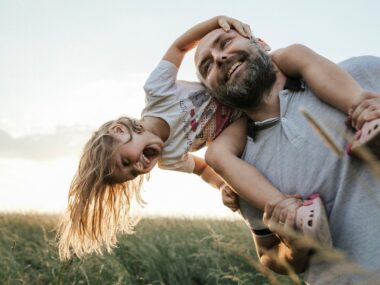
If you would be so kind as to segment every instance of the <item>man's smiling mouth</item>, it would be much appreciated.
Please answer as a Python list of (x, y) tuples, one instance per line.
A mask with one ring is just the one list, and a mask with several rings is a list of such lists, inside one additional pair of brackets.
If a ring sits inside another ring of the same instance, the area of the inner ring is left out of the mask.
[(227, 76), (227, 80), (229, 80), (232, 75), (243, 62), (239, 61), (235, 63), (230, 67), (230, 69), (228, 71)]

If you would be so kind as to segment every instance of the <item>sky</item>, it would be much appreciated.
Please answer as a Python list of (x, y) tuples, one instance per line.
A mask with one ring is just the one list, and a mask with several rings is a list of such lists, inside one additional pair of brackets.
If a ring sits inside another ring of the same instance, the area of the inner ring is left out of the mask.
[[(186, 1), (100, 1), (8, 0), (0, 0), (0, 211), (21, 211), (60, 212), (66, 207), (69, 184), (77, 166), (82, 147), (91, 133), (104, 122), (126, 114), (138, 118), (144, 105), (144, 94), (142, 86), (169, 46), (176, 38), (193, 25), (217, 15), (231, 16), (249, 24), (254, 34), (264, 39), (274, 50), (295, 43), (301, 43), (333, 61), (338, 62), (350, 57), (368, 54), (380, 56), (380, 24), (377, 16), (380, 9), (380, 2), (375, 0), (317, 1), (281, 0), (203, 1), (198, 0)], [(233, 213), (223, 206), (218, 191), (210, 187), (193, 175), (155, 169), (144, 186), (143, 197), (148, 204), (141, 212), (148, 215), (174, 215), (218, 217), (236, 217)], [(196, 80), (195, 70), (193, 64), (193, 51), (187, 55), (179, 73), (179, 79)]]

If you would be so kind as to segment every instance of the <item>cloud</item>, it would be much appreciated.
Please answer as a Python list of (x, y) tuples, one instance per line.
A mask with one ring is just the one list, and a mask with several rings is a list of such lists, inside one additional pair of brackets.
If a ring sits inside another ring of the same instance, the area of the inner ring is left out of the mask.
[(72, 126), (74, 127), (57, 127), (54, 132), (42, 134), (33, 134), (20, 137), (14, 137), (3, 130), (0, 130), (0, 158), (5, 158), (9, 159), (16, 158), (20, 158), (34, 160), (53, 160), (70, 156), (78, 156), (87, 139), (88, 139), (91, 133), (87, 128)]

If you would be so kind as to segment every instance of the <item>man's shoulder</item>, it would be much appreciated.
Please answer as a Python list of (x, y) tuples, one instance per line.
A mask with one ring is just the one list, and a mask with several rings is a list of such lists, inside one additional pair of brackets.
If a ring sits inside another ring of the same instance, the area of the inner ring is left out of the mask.
[(343, 69), (348, 70), (358, 68), (365, 68), (366, 70), (371, 69), (380, 69), (380, 57), (369, 55), (365, 55), (363, 56), (351, 57), (337, 64)]
[(350, 58), (340, 63), (339, 62), (339, 66), (351, 75), (364, 89), (379, 92), (380, 88), (380, 57), (372, 56), (366, 55), (368, 56), (362, 56)]

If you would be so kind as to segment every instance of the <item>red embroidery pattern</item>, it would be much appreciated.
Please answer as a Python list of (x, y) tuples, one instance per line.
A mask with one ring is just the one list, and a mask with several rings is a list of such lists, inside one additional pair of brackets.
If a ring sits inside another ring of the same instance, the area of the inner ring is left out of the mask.
[[(240, 112), (228, 107), (223, 105), (213, 98), (206, 107), (203, 112), (199, 121), (202, 131), (196, 138), (191, 146), (190, 151), (195, 151), (199, 149), (215, 139), (229, 124), (241, 116)], [(191, 126), (194, 132), (193, 125), (193, 119), (191, 122)]]

